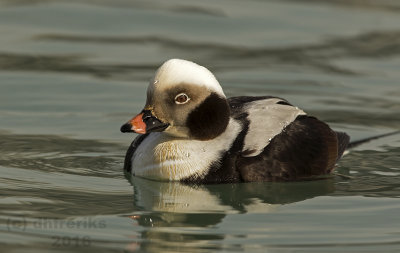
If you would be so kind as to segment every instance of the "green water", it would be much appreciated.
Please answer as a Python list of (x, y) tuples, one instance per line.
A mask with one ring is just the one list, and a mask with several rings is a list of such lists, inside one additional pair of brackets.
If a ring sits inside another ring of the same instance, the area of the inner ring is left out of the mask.
[(122, 170), (124, 154), (135, 135), (119, 133), (119, 127), (143, 108), (148, 81), (160, 63), (172, 57), (192, 60), (210, 68), (216, 75), (228, 96), (249, 95), (273, 95), (282, 97), (327, 122), (336, 130), (348, 132), (354, 140), (397, 130), (400, 125), (400, 3), (396, 1), (293, 1), (227, 1), (130, 1), (126, 0), (24, 1), (0, 0), (0, 252), (400, 252), (400, 134), (369, 142), (353, 150), (340, 161), (335, 176), (330, 179), (310, 182), (209, 185), (193, 187), (176, 183), (162, 183), (139, 179), (130, 182), (125, 179)]

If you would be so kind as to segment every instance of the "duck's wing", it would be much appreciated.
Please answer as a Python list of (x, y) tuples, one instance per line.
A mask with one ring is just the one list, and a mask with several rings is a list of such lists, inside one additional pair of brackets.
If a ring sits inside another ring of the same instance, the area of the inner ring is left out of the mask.
[(235, 97), (231, 97), (227, 99), (231, 110), (231, 116), (234, 118), (238, 116), (243, 113), (246, 113), (246, 106), (247, 106), (253, 102), (263, 100), (268, 101), (266, 100), (274, 99), (278, 99), (280, 100), (280, 104), (284, 104), (291, 105), (287, 101), (281, 98), (276, 97), (272, 96), (237, 96)]
[(233, 117), (241, 121), (243, 128), (243, 135), (241, 154), (237, 157), (236, 164), (237, 168), (240, 172), (243, 181), (290, 181), (303, 179), (330, 173), (346, 148), (350, 137), (344, 133), (336, 133), (325, 123), (314, 117), (309, 116), (302, 110), (293, 106), (285, 100), (277, 97), (234, 97), (229, 100)]
[(274, 137), (284, 131), (287, 126), (296, 120), (299, 115), (306, 115), (306, 113), (300, 109), (293, 106), (284, 99), (276, 97), (235, 97), (228, 100), (231, 108), (231, 116), (241, 122), (243, 130), (242, 156), (249, 157), (255, 156), (261, 153)]
[(338, 140), (336, 132), (330, 129), (328, 125), (321, 121), (313, 117), (302, 115), (299, 116), (280, 133), (273, 138), (260, 154), (253, 156), (243, 156), (238, 159), (237, 165), (244, 181), (291, 181), (302, 180), (318, 176), (329, 174), (334, 167), (339, 157)]
[(129, 147), (126, 153), (124, 163), (124, 171), (130, 173), (132, 168), (132, 157), (135, 152), (137, 148), (148, 135), (149, 134), (146, 134), (142, 135), (138, 135), (133, 141)]

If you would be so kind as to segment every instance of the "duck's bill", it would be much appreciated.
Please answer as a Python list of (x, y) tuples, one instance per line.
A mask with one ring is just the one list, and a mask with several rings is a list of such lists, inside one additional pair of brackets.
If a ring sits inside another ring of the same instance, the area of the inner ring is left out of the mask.
[(139, 134), (145, 134), (151, 132), (160, 132), (165, 130), (169, 125), (170, 124), (164, 123), (157, 118), (148, 110), (144, 110), (139, 114), (137, 115), (121, 127), (121, 132), (135, 132)]

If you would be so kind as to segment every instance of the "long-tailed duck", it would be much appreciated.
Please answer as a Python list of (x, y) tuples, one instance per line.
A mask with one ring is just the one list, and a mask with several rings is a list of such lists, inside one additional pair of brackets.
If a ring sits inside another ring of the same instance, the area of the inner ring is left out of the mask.
[(333, 131), (327, 124), (307, 114), (284, 99), (271, 96), (248, 97), (244, 96), (227, 98), (215, 76), (206, 68), (190, 61), (178, 59), (171, 59), (164, 63), (158, 70), (148, 86), (146, 105), (140, 113), (121, 127), (121, 132), (135, 132), (139, 134), (128, 149), (125, 159), (124, 170), (135, 176), (158, 180), (164, 180), (200, 183), (217, 183), (263, 181), (290, 181), (303, 180), (329, 174), (349, 143), (349, 138), (347, 134)]

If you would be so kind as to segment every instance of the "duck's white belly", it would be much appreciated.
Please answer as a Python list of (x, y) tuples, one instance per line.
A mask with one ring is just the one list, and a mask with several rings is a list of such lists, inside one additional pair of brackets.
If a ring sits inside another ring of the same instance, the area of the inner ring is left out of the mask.
[(215, 139), (207, 141), (202, 141), (187, 139), (178, 139), (164, 133), (152, 133), (144, 139), (135, 152), (132, 158), (132, 175), (159, 180), (171, 180), (169, 181), (180, 180), (192, 176), (201, 178), (206, 175), (211, 165), (219, 162), (225, 151), (229, 150), (238, 133), (242, 130), (239, 123), (231, 119), (227, 131)]

